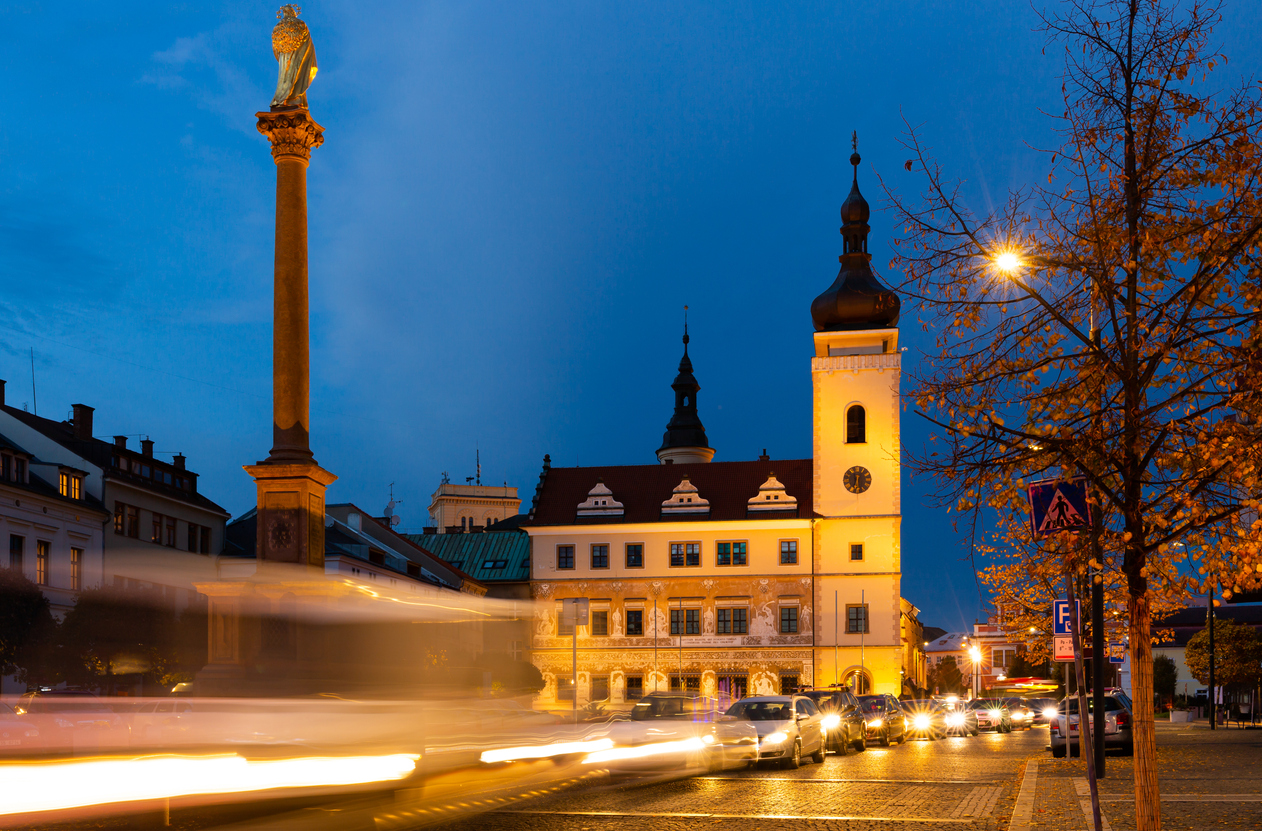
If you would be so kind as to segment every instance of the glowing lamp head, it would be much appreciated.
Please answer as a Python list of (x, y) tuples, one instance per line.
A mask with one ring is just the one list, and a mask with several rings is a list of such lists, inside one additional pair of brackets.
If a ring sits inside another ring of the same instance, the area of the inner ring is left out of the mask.
[(1018, 271), (1021, 265), (1021, 260), (1015, 252), (1010, 250), (1001, 252), (995, 256), (993, 261), (996, 268), (1002, 272), (1012, 274)]

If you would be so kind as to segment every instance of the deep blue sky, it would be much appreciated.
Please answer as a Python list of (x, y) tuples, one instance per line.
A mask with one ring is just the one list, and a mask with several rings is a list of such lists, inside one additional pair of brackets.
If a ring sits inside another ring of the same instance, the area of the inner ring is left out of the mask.
[[(514, 483), (528, 503), (545, 452), (559, 465), (651, 463), (671, 409), (682, 305), (689, 304), (701, 413), (719, 460), (810, 456), (810, 302), (837, 274), (839, 206), (849, 186), (849, 133), (859, 131), (863, 190), (879, 208), (878, 173), (910, 195), (920, 186), (895, 141), (908, 119), (979, 208), (1045, 175), (1044, 160), (1029, 147), (1054, 144), (1043, 109), (1058, 111), (1060, 64), (1027, 5), (1015, 2), (796, 3), (360, 2), (306, 4), (321, 69), (309, 99), (327, 133), (309, 172), (312, 323), (312, 438), (318, 461), (341, 477), (328, 496), (379, 512), (393, 481), (405, 527), (419, 527), (442, 470), (462, 482), (481, 447), (484, 481)], [(186, 452), (205, 493), (238, 515), (253, 504), (253, 484), (239, 466), (264, 457), (270, 445), (270, 338), (274, 165), (252, 114), (267, 106), (277, 77), (269, 41), (275, 2), (188, 4), (0, 2), (0, 371), (12, 405), (30, 401), (29, 348), (34, 347), (40, 414), (62, 418), (75, 401), (95, 405), (97, 434), (151, 434), (160, 454)], [(980, 613), (979, 592), (948, 518), (923, 506), (927, 483), (906, 480), (903, 489), (904, 595), (922, 608), (924, 623), (960, 629)], [(1256, 5), (1240, 1), (1220, 31), (1235, 72), (1254, 73), (1259, 64)], [(871, 245), (877, 271), (886, 272), (891, 220), (876, 210)], [(928, 341), (908, 308), (901, 327), (909, 364)], [(905, 441), (923, 443), (924, 427), (905, 415)]]

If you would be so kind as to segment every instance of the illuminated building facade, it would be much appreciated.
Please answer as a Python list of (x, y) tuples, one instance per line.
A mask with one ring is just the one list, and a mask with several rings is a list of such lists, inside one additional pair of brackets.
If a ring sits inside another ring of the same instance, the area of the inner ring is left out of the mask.
[[(867, 250), (869, 207), (859, 192), (855, 152), (856, 179), (842, 209), (844, 246), (838, 278), (812, 305), (813, 454), (811, 459), (716, 462), (697, 412), (698, 390), (684, 334), (684, 355), (674, 382), (675, 408), (655, 465), (553, 469), (547, 459), (526, 527), (531, 539), (532, 592), (538, 602), (531, 655), (546, 680), (540, 705), (606, 700), (618, 706), (650, 691), (681, 688), (737, 696), (843, 682), (858, 690), (900, 694), (924, 685), (923, 637), (915, 607), (900, 596), (900, 494), (898, 297), (875, 280)], [(578, 688), (571, 683), (572, 634), (560, 618), (561, 599), (584, 596), (590, 600), (590, 624), (578, 627)]]

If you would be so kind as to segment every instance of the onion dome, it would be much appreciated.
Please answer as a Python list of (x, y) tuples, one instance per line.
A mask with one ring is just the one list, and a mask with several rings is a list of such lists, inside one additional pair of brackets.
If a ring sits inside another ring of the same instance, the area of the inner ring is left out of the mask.
[(693, 369), (688, 353), (689, 337), (685, 318), (683, 339), (684, 353), (679, 364), (678, 373), (672, 385), (675, 395), (675, 408), (664, 435), (662, 444), (656, 453), (661, 463), (689, 463), (710, 461), (715, 451), (709, 447), (705, 430), (697, 411), (697, 396), (700, 386), (693, 374)]
[(835, 282), (812, 302), (811, 313), (816, 331), (841, 331), (888, 328), (896, 327), (899, 319), (900, 303), (898, 296), (879, 282), (872, 271), (867, 246), (869, 228), (870, 207), (860, 192), (857, 182), (857, 168), (861, 159), (856, 148), (849, 159), (854, 169), (851, 191), (841, 206), (843, 253), (839, 258), (841, 266)]

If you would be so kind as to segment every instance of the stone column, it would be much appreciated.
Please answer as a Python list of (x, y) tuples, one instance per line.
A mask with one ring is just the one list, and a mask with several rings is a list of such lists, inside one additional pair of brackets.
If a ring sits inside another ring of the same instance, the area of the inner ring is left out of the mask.
[(323, 130), (304, 108), (289, 108), (258, 113), (257, 129), (269, 138), (277, 172), (274, 279), (273, 388), (273, 446), (267, 460), (244, 468), (255, 479), (258, 490), (257, 554), (260, 564), (274, 562), (324, 568), (324, 490), (337, 478), (316, 464), (309, 443), (309, 336), (306, 172), (312, 150), (323, 143)]

